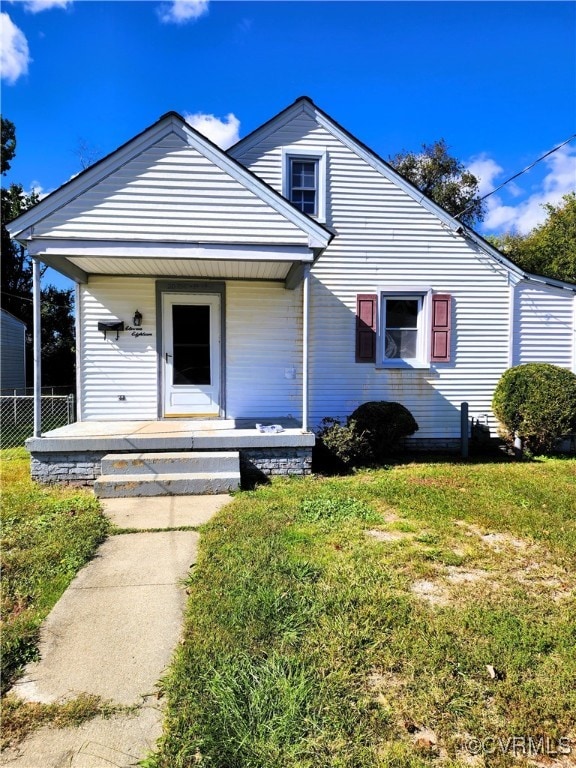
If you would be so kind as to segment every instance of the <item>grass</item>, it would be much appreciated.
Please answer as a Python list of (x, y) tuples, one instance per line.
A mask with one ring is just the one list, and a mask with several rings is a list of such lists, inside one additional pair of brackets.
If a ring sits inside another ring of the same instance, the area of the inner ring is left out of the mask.
[(2, 693), (9, 688), (25, 664), (37, 657), (37, 643), (40, 624), (83, 564), (89, 560), (106, 535), (109, 526), (101, 512), (97, 501), (91, 494), (81, 490), (38, 486), (30, 480), (29, 455), (23, 448), (0, 452), (2, 471), (2, 596), (0, 605), (2, 624)]
[[(183, 643), (163, 684), (168, 702), (166, 728), (157, 753), (146, 760), (148, 768), (181, 768), (194, 765), (227, 768), (365, 768), (379, 766), (405, 768), (521, 765), (528, 749), (549, 751), (564, 738), (576, 741), (576, 575), (575, 460), (550, 459), (523, 463), (475, 463), (421, 462), (362, 472), (349, 477), (282, 480), (237, 497), (204, 529), (199, 560), (188, 585), (189, 599)], [(562, 765), (553, 754), (549, 765)]]
[(83, 694), (75, 698), (62, 702), (48, 704), (35, 702), (24, 702), (12, 696), (5, 697), (2, 703), (2, 722), (1, 745), (2, 749), (17, 744), (33, 731), (43, 726), (49, 725), (56, 728), (75, 727), (97, 716), (108, 717), (121, 712), (131, 711), (128, 707), (110, 704), (93, 695)]

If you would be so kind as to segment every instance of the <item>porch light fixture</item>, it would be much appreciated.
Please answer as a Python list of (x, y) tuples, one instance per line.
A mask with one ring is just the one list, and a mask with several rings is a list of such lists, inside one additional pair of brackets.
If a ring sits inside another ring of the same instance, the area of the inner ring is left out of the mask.
[(138, 310), (136, 310), (133, 317), (133, 323), (134, 327), (139, 328), (141, 327), (142, 323), (143, 316), (142, 315)]

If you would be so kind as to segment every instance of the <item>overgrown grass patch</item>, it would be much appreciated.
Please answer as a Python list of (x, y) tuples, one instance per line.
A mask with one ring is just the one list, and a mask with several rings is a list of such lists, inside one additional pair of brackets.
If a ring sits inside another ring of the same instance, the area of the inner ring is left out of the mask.
[(110, 704), (93, 695), (83, 694), (74, 699), (61, 703), (54, 703), (50, 704), (35, 702), (24, 702), (11, 695), (4, 698), (2, 704), (2, 726), (1, 745), (2, 749), (17, 744), (33, 731), (43, 726), (48, 725), (57, 728), (62, 728), (79, 725), (96, 716), (109, 717), (117, 713), (129, 711), (128, 707)]
[[(204, 529), (199, 560), (191, 578), (184, 642), (164, 683), (168, 701), (166, 731), (157, 754), (148, 761), (155, 768), (182, 768), (193, 765), (227, 768), (406, 767), (487, 765), (497, 767), (523, 764), (508, 749), (495, 749), (475, 764), (466, 744), (515, 737), (576, 740), (576, 613), (574, 564), (576, 549), (576, 461), (550, 460), (529, 463), (415, 463), (333, 479), (282, 480), (237, 497)], [(414, 589), (417, 583), (429, 584), (433, 600)]]
[(36, 656), (39, 625), (82, 565), (89, 560), (107, 533), (108, 524), (92, 494), (83, 490), (40, 486), (31, 481), (29, 473), (29, 455), (23, 448), (18, 451), (0, 452), (2, 472), (2, 596), (1, 603), (2, 625), (2, 692), (9, 688), (21, 668)]

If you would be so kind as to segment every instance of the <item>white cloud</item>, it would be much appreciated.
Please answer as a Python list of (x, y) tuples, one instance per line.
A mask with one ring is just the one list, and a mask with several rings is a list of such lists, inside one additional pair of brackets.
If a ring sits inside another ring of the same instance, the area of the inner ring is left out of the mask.
[(495, 188), (494, 179), (503, 172), (503, 168), (494, 160), (485, 153), (473, 158), (466, 168), (478, 179), (479, 194), (483, 196), (489, 193)]
[(13, 23), (8, 14), (4, 12), (0, 14), (0, 72), (2, 79), (6, 80), (8, 84), (14, 84), (20, 76), (27, 73), (30, 60), (28, 44), (27, 40), (23, 32)]
[(36, 13), (54, 8), (65, 8), (72, 4), (72, 0), (27, 0), (24, 4), (25, 10), (32, 13)]
[(239, 140), (239, 133), (240, 121), (231, 113), (221, 120), (213, 115), (198, 113), (193, 114), (184, 114), (184, 118), (190, 125), (223, 149), (227, 149)]
[(26, 194), (30, 195), (34, 193), (38, 195), (39, 199), (41, 200), (51, 193), (54, 190), (45, 190), (40, 182), (36, 180), (33, 180), (30, 185), (30, 188)]
[[(487, 214), (483, 223), (483, 229), (491, 231), (515, 231), (521, 234), (526, 234), (546, 219), (547, 213), (543, 206), (547, 204), (559, 204), (564, 194), (576, 190), (576, 147), (565, 146), (544, 160), (548, 171), (539, 184), (528, 197), (520, 202), (515, 206), (505, 204), (500, 196), (491, 197), (487, 199)], [(512, 190), (513, 195), (518, 195), (518, 187)]]
[(162, 5), (159, 9), (158, 13), (161, 21), (165, 23), (171, 23), (182, 24), (196, 20), (208, 12), (209, 0), (173, 0), (169, 5)]

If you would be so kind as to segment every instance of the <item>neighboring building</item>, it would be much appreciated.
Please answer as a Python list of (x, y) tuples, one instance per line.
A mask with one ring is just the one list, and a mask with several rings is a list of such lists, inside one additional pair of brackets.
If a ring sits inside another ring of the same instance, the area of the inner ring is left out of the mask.
[(6, 310), (1, 308), (0, 348), (1, 352), (0, 385), (0, 390), (23, 390), (26, 386), (26, 365), (25, 344), (26, 324)]
[(437, 206), (304, 96), (226, 152), (195, 131), (177, 114), (171, 113), (47, 197), (8, 226), (11, 233), (35, 258), (77, 281), (79, 421), (117, 422), (205, 417), (256, 422), (292, 417), (306, 434), (326, 416), (345, 416), (365, 400), (398, 400), (412, 412), (420, 427), (411, 444), (450, 447), (459, 445), (461, 402), (468, 401), (471, 415), (496, 428), (489, 405), (498, 379), (508, 367), (528, 361), (549, 361), (575, 370), (575, 285), (526, 274), (482, 238)]

